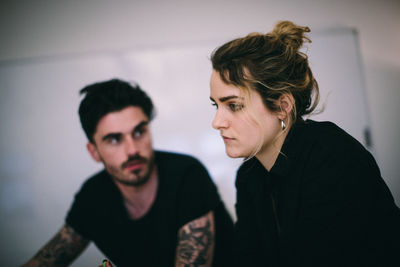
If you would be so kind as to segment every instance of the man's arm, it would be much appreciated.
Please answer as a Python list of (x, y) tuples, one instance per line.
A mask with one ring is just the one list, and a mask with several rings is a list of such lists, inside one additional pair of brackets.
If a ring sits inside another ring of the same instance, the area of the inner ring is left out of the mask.
[(175, 265), (177, 267), (183, 266), (188, 267), (196, 267), (200, 266), (209, 267), (211, 266), (214, 252), (215, 234), (214, 214), (212, 210), (209, 213), (182, 226), (178, 233), (178, 241)]
[(81, 253), (88, 245), (90, 241), (79, 234), (71, 227), (65, 224), (55, 236), (42, 248), (38, 252), (35, 256), (21, 267), (28, 267), (63, 266), (67, 266), (73, 262)]

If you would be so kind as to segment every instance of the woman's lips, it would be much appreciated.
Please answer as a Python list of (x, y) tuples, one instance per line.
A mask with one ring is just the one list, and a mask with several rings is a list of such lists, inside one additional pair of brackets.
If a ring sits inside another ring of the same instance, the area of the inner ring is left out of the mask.
[(225, 142), (229, 142), (234, 140), (234, 138), (223, 136), (222, 137)]

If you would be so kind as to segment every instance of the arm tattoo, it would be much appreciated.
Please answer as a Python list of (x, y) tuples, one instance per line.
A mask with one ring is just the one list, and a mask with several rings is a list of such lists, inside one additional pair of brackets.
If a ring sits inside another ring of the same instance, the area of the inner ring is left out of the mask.
[(40, 251), (34, 256), (34, 260), (41, 263), (38, 265), (42, 267), (53, 266), (67, 266), (86, 248), (90, 241), (80, 235), (69, 226), (65, 224), (61, 229)]
[(211, 212), (206, 215), (188, 223), (189, 224), (184, 225), (179, 232), (178, 240), (177, 255), (176, 265), (179, 266), (189, 267), (206, 266), (211, 266), (212, 259), (214, 246), (214, 220), (213, 213)]

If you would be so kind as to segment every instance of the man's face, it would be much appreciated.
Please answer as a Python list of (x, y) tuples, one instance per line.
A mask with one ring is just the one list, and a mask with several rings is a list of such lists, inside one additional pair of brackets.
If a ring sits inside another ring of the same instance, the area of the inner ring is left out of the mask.
[(145, 183), (149, 179), (150, 175), (154, 168), (154, 152), (152, 146), (150, 129), (149, 128), (149, 120), (140, 107), (131, 106), (118, 111), (109, 113), (99, 120), (96, 131), (93, 137), (94, 143), (88, 143), (87, 147), (92, 157), (97, 161), (103, 163), (107, 171), (117, 183), (134, 186), (139, 186)]

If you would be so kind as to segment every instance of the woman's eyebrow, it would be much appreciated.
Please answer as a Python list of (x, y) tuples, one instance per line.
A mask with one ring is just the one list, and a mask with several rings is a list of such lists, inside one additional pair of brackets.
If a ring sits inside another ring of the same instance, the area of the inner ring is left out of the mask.
[[(242, 98), (236, 95), (230, 95), (228, 96), (227, 96), (219, 98), (220, 103), (221, 102), (225, 102), (231, 99), (233, 99)], [(216, 101), (211, 97), (210, 96), (210, 100), (214, 102)]]

